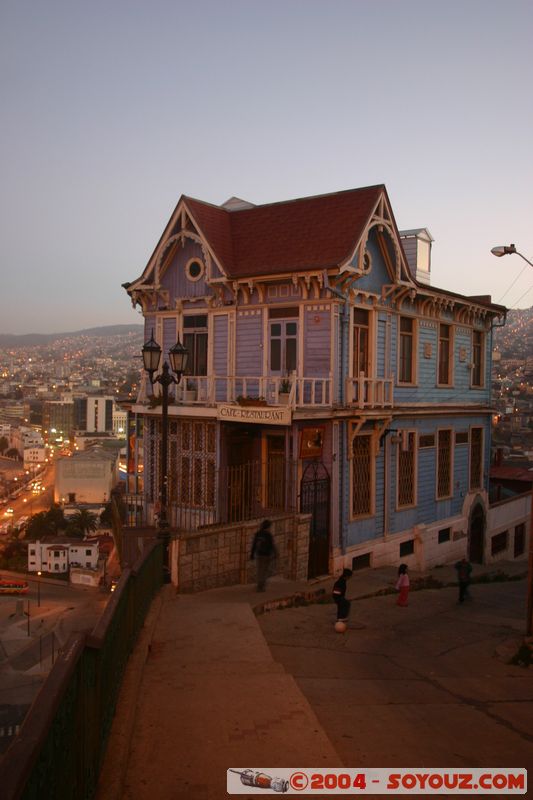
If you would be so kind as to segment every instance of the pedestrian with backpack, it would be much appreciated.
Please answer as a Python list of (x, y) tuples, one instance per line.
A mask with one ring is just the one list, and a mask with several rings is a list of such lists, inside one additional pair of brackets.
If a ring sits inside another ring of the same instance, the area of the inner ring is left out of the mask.
[(251, 553), (251, 560), (256, 559), (257, 565), (257, 591), (261, 592), (265, 591), (267, 579), (270, 572), (272, 563), (276, 556), (277, 552), (271, 531), (271, 520), (264, 520), (254, 537)]

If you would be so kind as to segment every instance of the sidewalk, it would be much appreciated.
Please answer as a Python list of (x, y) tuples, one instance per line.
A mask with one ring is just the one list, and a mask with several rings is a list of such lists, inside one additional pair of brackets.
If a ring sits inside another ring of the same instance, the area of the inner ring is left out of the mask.
[[(255, 616), (273, 607), (288, 605), (295, 596), (298, 602), (329, 597), (334, 578), (299, 583), (273, 577), (264, 594), (258, 594), (253, 586), (234, 586), (193, 595), (176, 595), (172, 586), (165, 587), (154, 601), (145, 626), (129, 661), (101, 775), (97, 800), (143, 800), (157, 796), (158, 800), (214, 800), (226, 796), (226, 771), (228, 767), (257, 768), (307, 766), (342, 766), (342, 762), (294, 679), (273, 659)], [(396, 569), (389, 567), (355, 573), (349, 584), (348, 595), (355, 599), (376, 594), (395, 586)], [(516, 576), (527, 573), (527, 562), (502, 562), (497, 565), (475, 567), (474, 578), (499, 571)], [(429, 576), (445, 585), (456, 580), (453, 565), (411, 575), (412, 582)]]

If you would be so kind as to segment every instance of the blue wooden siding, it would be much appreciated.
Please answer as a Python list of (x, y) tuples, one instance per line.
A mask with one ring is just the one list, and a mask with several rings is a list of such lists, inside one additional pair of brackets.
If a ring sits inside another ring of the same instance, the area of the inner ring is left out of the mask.
[[(389, 442), (389, 484), (387, 488), (388, 525), (386, 533), (393, 534), (408, 530), (417, 524), (428, 524), (460, 515), (466, 496), (469, 492), (470, 444), (455, 445), (455, 433), (469, 431), (471, 427), (482, 427), (484, 442), (484, 469), (483, 484), (487, 487), (490, 458), (490, 415), (471, 415), (473, 416), (417, 418), (394, 421), (395, 430), (415, 430), (418, 435), (427, 434), (435, 434), (435, 447), (417, 449), (417, 503), (415, 507), (401, 510), (396, 510), (397, 488), (397, 451), (399, 444)], [(345, 546), (353, 546), (369, 540), (380, 539), (383, 535), (384, 501), (384, 465), (385, 447), (383, 443), (375, 460), (375, 513), (374, 517), (348, 522), (345, 527)], [(437, 452), (437, 430), (447, 428), (453, 431), (452, 449), (453, 463), (452, 498), (436, 500)], [(350, 466), (348, 459), (342, 458), (342, 480), (344, 492), (343, 514), (345, 520), (349, 520), (351, 503)]]
[(331, 325), (331, 319), (330, 310), (325, 311), (314, 310), (307, 307), (304, 317), (304, 376), (309, 377), (328, 377), (331, 369), (330, 359)]
[(236, 326), (236, 374), (240, 376), (259, 376), (263, 375), (262, 320), (262, 314), (255, 311), (247, 311), (237, 313)]
[[(215, 315), (213, 322), (213, 371), (215, 378), (219, 377), (224, 378), (228, 375), (228, 315)], [(226, 392), (225, 381), (216, 380), (215, 385), (215, 395), (218, 402), (226, 401)]]
[[(377, 347), (376, 370), (376, 376), (379, 378), (384, 378), (394, 374), (395, 367), (394, 360), (388, 367), (385, 362), (385, 357), (387, 333), (387, 314), (379, 314), (377, 321)], [(393, 356), (393, 352), (391, 350), (391, 357)], [(388, 371), (390, 368), (391, 372)]]
[[(381, 289), (382, 285), (390, 284), (392, 280), (383, 260), (379, 246), (376, 240), (376, 234), (375, 229), (371, 231), (366, 248), (371, 257), (371, 267), (369, 273), (362, 276), (357, 280), (356, 288), (365, 291), (371, 291), (381, 293)], [(358, 265), (358, 257), (356, 253), (353, 263)]]
[(145, 315), (144, 322), (144, 340), (147, 341), (151, 338), (152, 334), (156, 340), (156, 319), (154, 314), (149, 314)]
[(192, 281), (187, 278), (185, 268), (190, 259), (196, 258), (203, 263), (204, 259), (201, 247), (195, 242), (186, 240), (185, 246), (178, 245), (175, 254), (161, 277), (161, 286), (169, 291), (169, 306), (173, 308), (175, 299), (182, 299), (200, 297), (211, 295), (212, 291), (205, 281), (205, 275), (196, 281)]
[[(487, 366), (490, 362), (490, 336), (485, 335), (485, 357), (484, 386), (479, 389), (471, 388), (472, 338), (472, 328), (453, 324), (453, 382), (451, 386), (437, 386), (438, 343), (439, 321), (415, 318), (418, 331), (418, 340), (417, 357), (418, 377), (417, 386), (401, 386), (396, 383), (394, 391), (395, 400), (399, 403), (425, 403), (429, 405), (443, 403), (486, 404), (490, 402), (490, 376), (487, 372)], [(398, 336), (398, 316), (394, 315), (392, 325), (391, 362), (394, 370), (393, 374), (397, 382)]]
[(163, 319), (163, 344), (162, 348), (163, 350), (162, 363), (164, 359), (169, 363), (169, 350), (176, 344), (177, 338), (176, 317)]

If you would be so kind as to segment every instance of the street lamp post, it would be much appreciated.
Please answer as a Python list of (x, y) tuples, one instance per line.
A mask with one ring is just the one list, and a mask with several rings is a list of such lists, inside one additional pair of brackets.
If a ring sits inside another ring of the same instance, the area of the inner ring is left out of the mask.
[(162, 352), (161, 348), (153, 338), (153, 332), (150, 340), (143, 345), (142, 352), (144, 369), (148, 372), (152, 388), (156, 382), (160, 384), (162, 389), (161, 453), (160, 466), (160, 511), (158, 521), (158, 535), (163, 545), (163, 558), (164, 578), (165, 582), (170, 582), (169, 543), (169, 524), (167, 515), (168, 453), (168, 413), (169, 387), (173, 384), (179, 384), (187, 366), (188, 352), (179, 340), (169, 351), (169, 358), (171, 367), (176, 376), (172, 375), (168, 363), (164, 361), (161, 373), (154, 378), (154, 374), (158, 370)]
[[(531, 636), (533, 629), (533, 534), (533, 487), (531, 493), (530, 526), (529, 537), (528, 560), (528, 575), (526, 625), (526, 635)], [(491, 249), (491, 253), (497, 257), (513, 254), (519, 255), (527, 264), (533, 267), (533, 262), (526, 258), (523, 254), (516, 250), (515, 244), (511, 244), (507, 246), (496, 246)]]
[[(38, 578), (37, 583), (37, 606), (40, 607), (40, 581)], [(40, 570), (36, 573), (39, 579), (41, 575), (42, 574)]]

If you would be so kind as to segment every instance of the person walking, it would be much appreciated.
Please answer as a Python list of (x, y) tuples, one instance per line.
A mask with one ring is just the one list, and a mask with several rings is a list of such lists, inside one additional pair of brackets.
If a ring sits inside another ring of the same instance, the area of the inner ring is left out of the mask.
[(469, 586), (471, 580), (472, 566), (465, 556), (454, 565), (458, 575), (459, 595), (458, 602), (463, 603), (465, 599), (470, 599)]
[(351, 603), (346, 597), (347, 581), (352, 575), (352, 571), (348, 568), (344, 568), (342, 574), (334, 584), (332, 592), (333, 599), (337, 606), (337, 621), (346, 622), (349, 618)]
[(399, 592), (397, 603), (397, 605), (404, 607), (408, 606), (408, 599), (410, 583), (407, 564), (403, 563), (399, 566), (398, 573), (398, 579), (396, 584), (396, 588)]
[(277, 554), (277, 552), (271, 531), (271, 520), (264, 520), (254, 537), (251, 553), (251, 560), (257, 559), (257, 592), (265, 592), (267, 579), (271, 568), (272, 563)]

